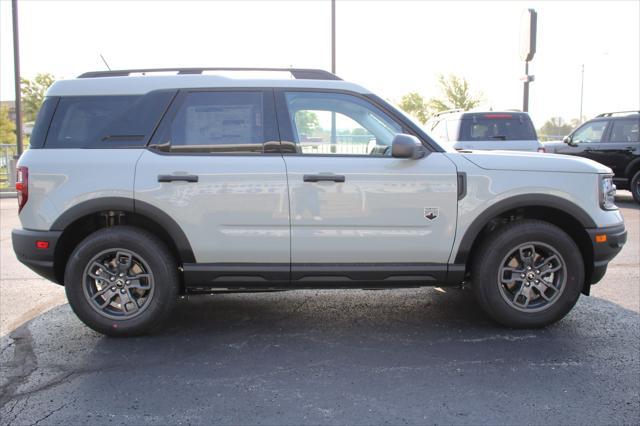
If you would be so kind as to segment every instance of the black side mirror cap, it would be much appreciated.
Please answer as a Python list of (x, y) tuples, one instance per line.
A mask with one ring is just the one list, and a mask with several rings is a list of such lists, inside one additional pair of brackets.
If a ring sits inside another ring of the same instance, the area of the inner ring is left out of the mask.
[(396, 134), (392, 142), (392, 157), (397, 158), (417, 159), (425, 157), (427, 153), (426, 149), (416, 137), (412, 135), (405, 134), (399, 133), (401, 134)]

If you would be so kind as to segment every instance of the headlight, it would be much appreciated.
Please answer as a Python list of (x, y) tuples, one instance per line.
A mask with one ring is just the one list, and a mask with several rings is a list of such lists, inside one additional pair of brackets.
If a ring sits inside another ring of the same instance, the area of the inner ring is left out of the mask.
[(600, 175), (599, 180), (599, 195), (600, 207), (605, 210), (613, 210), (617, 209), (615, 202), (616, 187), (613, 183), (613, 175)]

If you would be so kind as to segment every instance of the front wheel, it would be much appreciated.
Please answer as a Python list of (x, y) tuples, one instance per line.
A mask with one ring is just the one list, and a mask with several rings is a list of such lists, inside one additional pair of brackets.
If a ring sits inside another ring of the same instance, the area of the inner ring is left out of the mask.
[(74, 312), (89, 327), (103, 334), (114, 336), (129, 336), (143, 334), (159, 324), (167, 317), (176, 301), (178, 289), (178, 277), (176, 263), (166, 246), (155, 236), (146, 231), (131, 226), (116, 226), (97, 231), (86, 238), (76, 247), (67, 264), (65, 274), (65, 288), (68, 300)]
[(584, 284), (584, 265), (580, 251), (571, 237), (559, 228), (549, 223), (535, 220), (520, 220), (496, 229), (479, 247), (472, 266), (472, 284), (477, 300), (482, 307), (492, 318), (506, 326), (521, 328), (532, 328), (545, 326), (561, 319), (569, 312), (578, 300)]

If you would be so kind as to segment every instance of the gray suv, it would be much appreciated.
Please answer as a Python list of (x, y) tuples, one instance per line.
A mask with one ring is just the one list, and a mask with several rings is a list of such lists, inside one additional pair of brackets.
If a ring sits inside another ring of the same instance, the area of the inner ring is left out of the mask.
[(540, 327), (561, 319), (604, 273), (627, 239), (622, 217), (615, 204), (611, 170), (593, 161), (565, 156), (525, 153), (457, 152), (445, 149), (397, 109), (369, 91), (321, 70), (279, 69), (294, 79), (230, 78), (224, 74), (239, 70), (215, 68), (166, 70), (133, 70), (86, 73), (75, 79), (56, 82), (49, 90), (31, 137), (31, 145), (18, 162), (19, 217), (23, 228), (12, 231), (13, 247), (19, 260), (41, 275), (65, 287), (70, 306), (83, 322), (101, 333), (124, 336), (147, 332), (167, 318), (178, 295), (232, 291), (264, 291), (309, 288), (386, 288), (471, 284), (481, 307), (498, 322), (513, 327)]

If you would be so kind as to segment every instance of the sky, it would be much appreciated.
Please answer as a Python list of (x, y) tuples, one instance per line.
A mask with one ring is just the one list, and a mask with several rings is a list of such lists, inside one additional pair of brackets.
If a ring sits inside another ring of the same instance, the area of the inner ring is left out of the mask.
[[(416, 91), (427, 97), (438, 96), (437, 75), (454, 73), (467, 79), (473, 91), (482, 93), (484, 106), (495, 109), (522, 108), (524, 63), (519, 55), (521, 17), (525, 9), (532, 8), (538, 12), (537, 52), (529, 67), (536, 80), (531, 85), (530, 112), (537, 128), (551, 117), (578, 118), (580, 109), (581, 68), (584, 64), (584, 89), (583, 114), (588, 118), (604, 111), (640, 109), (640, 1), (364, 1), (338, 0), (336, 5), (337, 45), (336, 73), (344, 79), (360, 84), (386, 99), (397, 101), (407, 92)], [(86, 71), (106, 69), (99, 54), (105, 57), (112, 69), (160, 67), (217, 66), (331, 68), (330, 24), (330, 0), (292, 1), (54, 1), (19, 0), (19, 20), (22, 76), (30, 78), (41, 72), (53, 73), (57, 78), (72, 78)], [(10, 0), (0, 0), (0, 100), (14, 99)]]

